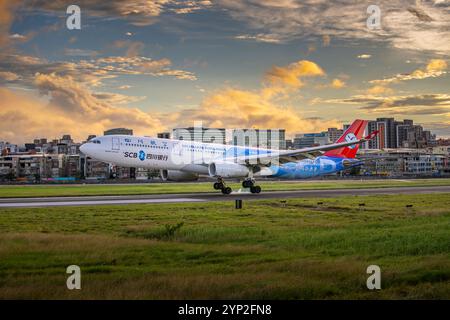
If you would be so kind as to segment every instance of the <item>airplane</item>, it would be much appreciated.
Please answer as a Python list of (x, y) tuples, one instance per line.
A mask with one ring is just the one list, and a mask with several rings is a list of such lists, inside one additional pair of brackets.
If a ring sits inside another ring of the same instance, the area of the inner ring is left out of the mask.
[(301, 179), (330, 174), (361, 165), (362, 161), (355, 158), (359, 145), (364, 142), (374, 138), (379, 132), (375, 131), (363, 138), (368, 121), (364, 120), (355, 120), (336, 142), (332, 144), (292, 150), (285, 150), (269, 149), (182, 140), (165, 139), (124, 135), (109, 135), (94, 138), (81, 145), (80, 149), (82, 153), (94, 159), (119, 166), (159, 169), (163, 181), (196, 181), (200, 174), (216, 178), (217, 182), (212, 185), (214, 189), (221, 190), (223, 194), (229, 194), (233, 191), (225, 182), (224, 178), (236, 178), (243, 179), (242, 187), (250, 189), (250, 193), (261, 193), (261, 187), (255, 184), (255, 177), (277, 177), (283, 179)]

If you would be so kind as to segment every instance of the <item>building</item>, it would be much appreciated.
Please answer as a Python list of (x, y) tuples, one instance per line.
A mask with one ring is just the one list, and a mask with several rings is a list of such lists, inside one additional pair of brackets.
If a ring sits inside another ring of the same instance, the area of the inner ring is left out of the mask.
[(397, 147), (399, 147), (403, 146), (403, 142), (408, 140), (408, 131), (413, 125), (412, 126), (412, 121), (411, 119), (411, 124), (407, 123), (399, 123), (396, 127), (396, 143)]
[(384, 133), (384, 141), (383, 139), (384, 148), (397, 148), (396, 135), (396, 121), (392, 118), (377, 118), (376, 122), (378, 123), (379, 127), (382, 125), (382, 129)]
[(450, 176), (450, 158), (448, 154), (449, 149), (436, 149), (432, 148), (418, 149), (410, 149), (402, 148), (396, 149), (377, 150), (374, 152), (370, 152), (362, 150), (360, 153), (360, 158), (364, 158), (364, 163), (361, 167), (361, 173), (365, 175), (376, 175), (396, 177), (405, 176), (417, 177), (424, 176)]
[(65, 145), (73, 144), (73, 139), (72, 141), (71, 135), (63, 135), (63, 136), (60, 140), (59, 142), (62, 144), (67, 144)]
[(286, 139), (286, 149), (294, 149), (294, 145), (293, 140), (289, 139)]
[(111, 174), (110, 165), (106, 163), (82, 156), (84, 158), (80, 159), (80, 163), (81, 171), (80, 176), (86, 179), (91, 180), (101, 180), (110, 178)]
[(422, 148), (431, 147), (437, 145), (436, 136), (432, 134), (429, 130), (423, 130), (422, 126), (413, 124), (412, 119), (407, 123), (401, 124), (397, 126), (397, 147), (399, 148), (403, 147), (408, 148)]
[(323, 132), (319, 133), (314, 133), (296, 134), (295, 137), (293, 141), (294, 149), (306, 148), (309, 147), (321, 145), (325, 145), (330, 143), (329, 137), (327, 133), (328, 132)]
[(232, 129), (232, 144), (242, 146), (255, 147), (271, 149), (286, 149), (285, 129)]
[[(119, 179), (140, 180), (150, 179), (159, 174), (157, 170), (138, 168), (128, 168), (116, 166), (91, 159), (80, 152), (80, 143), (75, 143), (70, 135), (66, 134), (60, 139), (37, 138), (22, 146), (0, 141), (0, 180), (8, 181), (18, 179), (25, 181), (37, 181), (73, 179)], [(379, 118), (369, 122), (366, 134), (379, 129), (380, 134), (373, 140), (364, 143), (365, 149), (361, 147), (359, 157), (365, 160), (360, 173), (370, 175), (405, 176), (450, 176), (450, 139), (437, 139), (431, 132), (416, 124), (411, 120), (396, 121), (391, 118)], [(187, 127), (173, 129), (173, 135), (175, 139), (200, 141), (205, 142), (225, 143), (226, 133), (231, 137), (230, 144), (264, 148), (283, 149), (287, 148), (296, 149), (333, 143), (340, 137), (345, 129), (330, 128), (326, 131), (315, 133), (297, 134), (293, 139), (285, 140), (285, 129), (235, 129), (229, 132), (222, 128)], [(132, 130), (123, 128), (107, 130), (104, 134), (133, 134)], [(161, 138), (170, 138), (170, 132), (162, 132), (157, 135)], [(396, 148), (388, 148), (392, 143), (394, 136)], [(90, 135), (88, 140), (96, 136)], [(395, 133), (391, 130), (394, 125)]]
[(157, 133), (157, 138), (166, 139), (170, 139), (170, 132), (164, 132), (160, 133)]
[(115, 128), (111, 129), (104, 131), (104, 135), (133, 135), (133, 131), (132, 129), (122, 128)]
[(29, 180), (39, 180), (43, 179), (65, 177), (64, 162), (64, 155), (26, 154), (13, 154), (0, 157), (0, 179), (3, 180), (8, 178), (26, 178)]
[(329, 143), (333, 143), (337, 141), (342, 135), (345, 129), (345, 127), (343, 130), (335, 128), (328, 128), (327, 132), (325, 133), (327, 134)]
[(74, 155), (68, 155), (63, 157), (62, 162), (62, 173), (64, 177), (70, 177), (81, 178), (81, 167), (80, 156), (81, 155), (78, 154)]
[(440, 138), (441, 139), (436, 139), (434, 143), (436, 147), (437, 146), (450, 146), (450, 139), (446, 139)]
[(394, 118), (378, 118), (374, 121), (369, 121), (367, 129), (367, 133), (378, 130), (379, 134), (372, 140), (364, 144), (362, 148), (369, 149), (383, 149), (388, 148), (392, 149), (397, 148), (423, 148), (435, 145), (436, 144), (435, 137), (430, 131), (424, 130), (422, 126), (413, 124), (413, 120), (407, 119), (400, 121), (395, 121)]
[(333, 128), (329, 128), (325, 131), (318, 133), (312, 133), (296, 134), (293, 141), (293, 146), (295, 149), (316, 146), (329, 144), (334, 143), (342, 136), (344, 132), (350, 125), (344, 125), (344, 129)]
[(367, 128), (367, 133), (379, 131), (378, 135), (362, 147), (372, 149), (397, 148), (397, 139), (396, 126), (399, 124), (392, 118), (378, 118), (374, 121), (369, 121)]
[(33, 143), (25, 143), (25, 149), (27, 152), (30, 151), (35, 151), (36, 149), (36, 145)]
[(181, 140), (194, 141), (208, 143), (213, 143), (226, 144), (226, 132), (225, 128), (215, 128), (193, 127), (187, 127), (185, 128), (173, 128), (172, 133), (173, 139), (177, 140)]
[(368, 148), (371, 149), (382, 149), (387, 148), (386, 124), (384, 121), (369, 121), (367, 127), (367, 131), (370, 132), (378, 131), (379, 132), (377, 136), (375, 136), (372, 140), (368, 141)]
[(450, 155), (450, 145), (445, 145), (447, 146), (441, 145), (443, 146), (436, 146), (432, 147), (433, 154), (435, 154), (446, 155), (446, 156)]

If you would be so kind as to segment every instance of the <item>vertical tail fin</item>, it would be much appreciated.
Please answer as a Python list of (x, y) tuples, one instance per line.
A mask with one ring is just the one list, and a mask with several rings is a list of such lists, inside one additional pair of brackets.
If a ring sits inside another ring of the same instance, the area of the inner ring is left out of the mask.
[[(352, 124), (335, 143), (348, 142), (361, 139), (362, 138), (367, 125), (368, 121), (364, 120), (355, 120)], [(325, 156), (344, 158), (355, 158), (357, 152), (360, 144), (356, 144), (351, 146), (339, 148), (325, 152)]]

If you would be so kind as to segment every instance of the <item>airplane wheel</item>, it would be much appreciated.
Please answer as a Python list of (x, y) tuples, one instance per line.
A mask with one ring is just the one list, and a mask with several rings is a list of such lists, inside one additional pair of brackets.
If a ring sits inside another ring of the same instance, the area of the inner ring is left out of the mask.
[(230, 187), (226, 187), (222, 189), (222, 193), (225, 194), (231, 194), (232, 190)]
[(251, 188), (253, 186), (253, 182), (250, 180), (244, 180), (242, 183), (243, 188)]
[(215, 190), (218, 190), (223, 188), (223, 184), (222, 184), (218, 182), (215, 182), (213, 186)]
[(261, 187), (259, 186), (254, 186), (250, 187), (250, 189), (251, 193), (255, 193), (257, 194), (261, 192)]

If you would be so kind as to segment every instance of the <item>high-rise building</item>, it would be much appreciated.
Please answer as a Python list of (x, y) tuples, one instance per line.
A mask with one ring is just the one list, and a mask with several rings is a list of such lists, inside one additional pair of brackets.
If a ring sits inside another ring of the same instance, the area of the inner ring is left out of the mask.
[(387, 126), (385, 121), (369, 121), (367, 127), (367, 131), (370, 132), (379, 131), (378, 135), (373, 138), (373, 139), (368, 141), (368, 148), (371, 149), (383, 149), (388, 148), (388, 141), (386, 129)]
[(395, 122), (394, 118), (377, 118), (377, 124), (378, 122), (380, 127), (381, 125), (383, 132), (384, 130), (384, 144), (383, 148), (396, 148), (397, 146), (396, 131), (395, 126)]
[(193, 127), (187, 127), (185, 128), (173, 128), (172, 133), (173, 139), (178, 140), (196, 141), (198, 142), (213, 143), (226, 144), (226, 133), (225, 128), (215, 128)]
[(434, 145), (435, 136), (429, 131), (424, 131), (422, 126), (414, 124), (413, 120), (406, 119), (402, 121), (396, 121), (392, 118), (378, 118), (374, 121), (369, 121), (367, 129), (367, 133), (378, 130), (379, 134), (373, 139), (365, 143), (364, 144), (364, 148), (373, 149), (398, 148), (421, 148)]
[(264, 148), (271, 149), (286, 149), (285, 129), (233, 129), (232, 134), (232, 144), (235, 145)]
[(115, 128), (111, 129), (104, 131), (104, 135), (133, 135), (133, 131), (132, 129), (122, 128)]
[(406, 123), (406, 119), (403, 123), (401, 122), (398, 123), (396, 127), (396, 146), (397, 148), (401, 148), (403, 146), (403, 142), (408, 140), (408, 131), (413, 127), (413, 123), (412, 120), (407, 122)]

